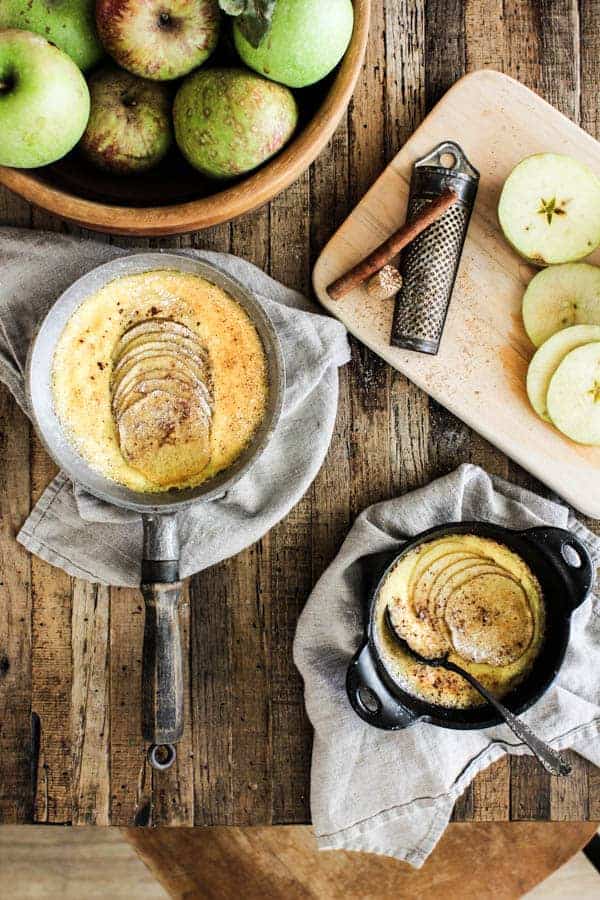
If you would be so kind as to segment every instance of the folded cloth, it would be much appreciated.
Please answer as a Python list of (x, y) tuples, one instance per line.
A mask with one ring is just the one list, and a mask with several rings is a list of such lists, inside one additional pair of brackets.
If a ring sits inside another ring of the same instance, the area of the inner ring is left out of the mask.
[[(183, 578), (235, 554), (259, 539), (291, 510), (308, 488), (322, 464), (330, 442), (337, 410), (338, 390), (337, 368), (348, 361), (350, 353), (345, 329), (338, 321), (315, 313), (315, 307), (305, 296), (280, 284), (248, 262), (228, 254), (192, 250), (170, 251), (212, 263), (238, 279), (261, 300), (280, 337), (286, 368), (286, 388), (283, 413), (269, 445), (250, 470), (223, 498), (189, 507), (178, 515), (181, 550), (180, 572)], [(0, 229), (0, 380), (7, 385), (25, 412), (29, 413), (23, 375), (31, 337), (49, 307), (73, 281), (96, 266), (137, 250), (125, 250), (98, 242), (18, 229)], [(76, 487), (61, 473), (50, 484), (20, 531), (17, 539), (29, 550), (72, 575), (100, 583), (131, 586), (139, 584), (142, 543), (141, 516), (104, 503)]]
[[(304, 679), (307, 711), (315, 730), (311, 778), (311, 811), (319, 848), (373, 852), (396, 857), (420, 868), (447, 826), (454, 804), (476, 774), (506, 753), (521, 754), (529, 752), (505, 725), (480, 731), (452, 731), (420, 722), (402, 731), (386, 732), (367, 725), (352, 710), (345, 691), (346, 670), (362, 639), (362, 594), (376, 554), (397, 552), (411, 536), (442, 523), (464, 520), (484, 520), (515, 529), (544, 525), (567, 528), (586, 544), (596, 565), (600, 560), (600, 540), (572, 516), (565, 507), (490, 476), (474, 465), (463, 465), (454, 472), (404, 496), (368, 507), (357, 519), (338, 554), (315, 587), (300, 618), (295, 639), (294, 660)], [(600, 610), (596, 593), (573, 613), (570, 646), (555, 684), (523, 717), (535, 732), (559, 749), (569, 747), (596, 764), (600, 764)]]

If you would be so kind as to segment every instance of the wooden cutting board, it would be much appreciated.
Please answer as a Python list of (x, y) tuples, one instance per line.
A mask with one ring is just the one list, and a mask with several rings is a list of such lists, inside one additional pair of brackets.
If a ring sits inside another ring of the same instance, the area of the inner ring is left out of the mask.
[[(600, 174), (600, 144), (526, 87), (499, 72), (484, 70), (466, 76), (451, 88), (408, 141), (323, 250), (313, 273), (314, 288), (322, 304), (348, 327), (350, 332), (448, 409), (585, 514), (600, 518), (600, 449), (575, 444), (535, 416), (526, 397), (525, 374), (534, 349), (524, 331), (521, 316), (521, 300), (526, 285), (535, 272), (508, 245), (500, 232), (496, 212), (501, 186), (512, 168), (525, 156), (550, 150), (575, 156)], [(326, 287), (390, 235), (405, 220), (412, 163), (444, 139), (456, 140), (482, 176), (439, 353), (434, 357), (389, 346), (394, 300), (374, 302), (361, 286), (336, 303), (326, 294)], [(596, 251), (588, 260), (600, 264), (600, 251)]]

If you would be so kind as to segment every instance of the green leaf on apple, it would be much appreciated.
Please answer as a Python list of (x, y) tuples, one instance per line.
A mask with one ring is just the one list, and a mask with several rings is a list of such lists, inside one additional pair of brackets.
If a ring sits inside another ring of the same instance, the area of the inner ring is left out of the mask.
[(270, 29), (273, 13), (275, 8), (276, 0), (218, 0), (221, 10), (230, 16), (239, 17), (239, 28), (243, 35), (254, 48), (258, 47)]

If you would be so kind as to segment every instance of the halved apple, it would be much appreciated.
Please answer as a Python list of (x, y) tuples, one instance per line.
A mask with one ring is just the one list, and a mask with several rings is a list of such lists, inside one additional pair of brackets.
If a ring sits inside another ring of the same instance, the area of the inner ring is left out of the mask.
[(542, 153), (525, 158), (513, 170), (504, 184), (498, 207), (498, 218), (505, 236), (514, 249), (530, 262), (539, 266), (577, 261), (588, 255), (600, 245), (600, 181), (586, 165), (568, 156), (554, 153)]

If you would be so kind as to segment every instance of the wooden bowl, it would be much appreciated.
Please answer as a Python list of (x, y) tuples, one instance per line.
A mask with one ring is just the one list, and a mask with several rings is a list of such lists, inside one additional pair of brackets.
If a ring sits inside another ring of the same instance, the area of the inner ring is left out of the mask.
[[(0, 183), (36, 206), (87, 228), (116, 234), (146, 236), (176, 234), (197, 230), (228, 221), (263, 205), (296, 180), (308, 167), (329, 141), (347, 107), (363, 63), (368, 33), (371, 0), (354, 0), (354, 29), (349, 47), (338, 69), (329, 79), (295, 93), (301, 109), (298, 134), (285, 149), (253, 174), (226, 184), (207, 180), (188, 165), (177, 150), (155, 170), (143, 176), (121, 177), (104, 173), (90, 165), (74, 151), (58, 163), (36, 170), (25, 170), (0, 167)], [(322, 101), (323, 92), (328, 86), (327, 94)]]

